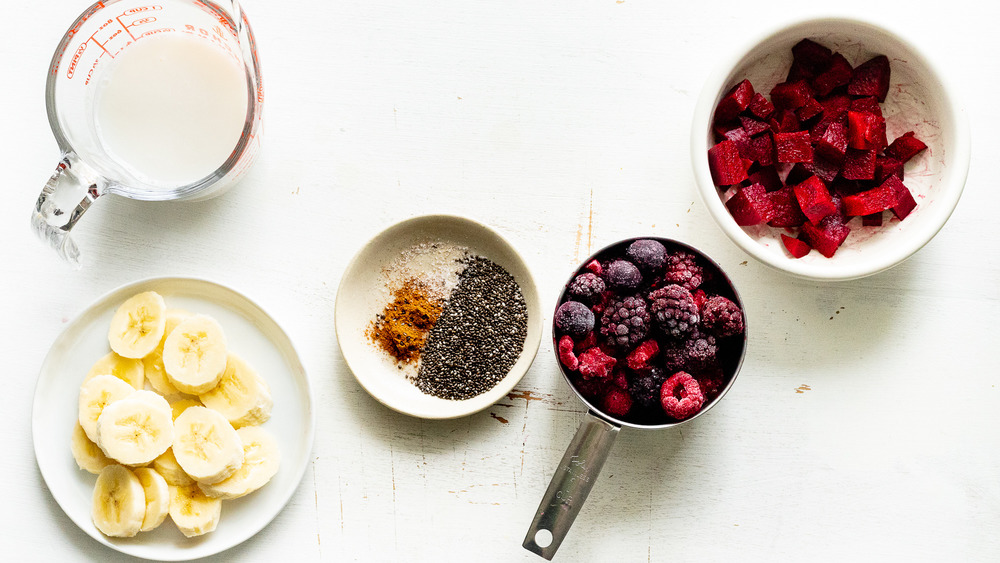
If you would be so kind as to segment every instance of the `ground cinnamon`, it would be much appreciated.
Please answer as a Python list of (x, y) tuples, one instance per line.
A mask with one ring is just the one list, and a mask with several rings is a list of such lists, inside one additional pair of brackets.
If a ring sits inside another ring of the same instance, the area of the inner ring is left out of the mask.
[(409, 363), (418, 358), (426, 340), (427, 334), (443, 311), (443, 304), (441, 300), (432, 296), (430, 289), (423, 283), (416, 279), (411, 278), (403, 283), (393, 294), (393, 299), (375, 319), (367, 332), (368, 338), (381, 347), (400, 363)]

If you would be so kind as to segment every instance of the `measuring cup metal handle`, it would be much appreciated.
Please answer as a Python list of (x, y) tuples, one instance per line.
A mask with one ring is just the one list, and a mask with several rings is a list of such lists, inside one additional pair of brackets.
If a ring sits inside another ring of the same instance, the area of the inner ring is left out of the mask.
[(70, 231), (90, 205), (106, 191), (107, 183), (102, 176), (81, 161), (74, 152), (66, 152), (60, 161), (55, 171), (43, 188), (32, 213), (31, 224), (37, 235), (58, 252), (60, 256), (76, 268), (80, 267), (78, 247), (70, 237)]
[[(524, 548), (550, 560), (565, 537), (593, 487), (618, 435), (619, 427), (597, 416), (592, 412), (588, 412), (586, 418), (578, 429), (554, 474), (540, 504), (523, 543)], [(536, 536), (540, 530), (547, 530), (552, 534), (551, 542), (544, 546), (536, 544)]]

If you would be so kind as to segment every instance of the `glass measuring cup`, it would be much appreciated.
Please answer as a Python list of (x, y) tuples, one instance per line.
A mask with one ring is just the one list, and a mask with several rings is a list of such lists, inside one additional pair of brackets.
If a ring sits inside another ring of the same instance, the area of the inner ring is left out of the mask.
[[(109, 0), (95, 3), (82, 13), (64, 35), (53, 55), (46, 82), (46, 106), (49, 123), (61, 151), (60, 162), (41, 192), (30, 218), (35, 232), (71, 264), (79, 266), (79, 249), (68, 234), (96, 198), (109, 193), (146, 201), (199, 200), (217, 196), (234, 184), (250, 167), (259, 151), (263, 96), (256, 44), (249, 23), (236, 0), (223, 0), (224, 5), (207, 0)], [(225, 87), (187, 90), (202, 84), (184, 72), (190, 67), (204, 78), (230, 77)], [(208, 154), (219, 154), (221, 158), (194, 166), (183, 160), (181, 150), (200, 158)], [(184, 96), (201, 107), (178, 106)], [(143, 161), (121, 157), (131, 149)], [(118, 148), (111, 148), (107, 139), (117, 137)], [(148, 124), (157, 124), (162, 130), (142, 129)]]

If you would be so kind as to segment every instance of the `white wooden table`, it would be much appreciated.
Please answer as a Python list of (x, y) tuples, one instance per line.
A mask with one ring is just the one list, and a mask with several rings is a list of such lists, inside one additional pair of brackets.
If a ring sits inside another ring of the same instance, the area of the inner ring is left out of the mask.
[(43, 107), (45, 74), (53, 48), (87, 0), (6, 3), (0, 21), (0, 150), (7, 196), (1, 209), (0, 352), (5, 368), (4, 452), (0, 467), (6, 497), (0, 516), (5, 560), (124, 560), (90, 539), (64, 516), (42, 482), (31, 447), (30, 410), (36, 375), (48, 348), (65, 323), (98, 296), (119, 285), (153, 275), (192, 275), (228, 284), (257, 300), (283, 324), (298, 347), (317, 393), (318, 423), (313, 461), (288, 507), (259, 535), (215, 559), (411, 561), (540, 560), (520, 547), (528, 523), (584, 411), (560, 377), (547, 332), (532, 369), (507, 399), (480, 414), (443, 423), (418, 420), (389, 411), (361, 390), (343, 361), (334, 334), (333, 300), (344, 265), (368, 238), (400, 219), (437, 212), (467, 215), (497, 228), (525, 256), (549, 309), (570, 271), (589, 251), (625, 237), (646, 234), (676, 238), (696, 245), (723, 264), (743, 294), (753, 333), (737, 385), (713, 412), (680, 431), (623, 431), (586, 506), (556, 557), (562, 561), (848, 560), (995, 561), (1000, 557), (1000, 373), (990, 356), (1000, 343), (1000, 190), (997, 186), (1000, 112), (995, 3), (838, 2), (844, 11), (891, 23), (943, 57), (971, 116), (973, 160), (965, 194), (947, 227), (909, 262), (883, 274), (847, 283), (813, 284), (771, 271), (739, 251), (711, 221), (695, 193), (687, 142), (693, 106), (709, 71), (734, 42), (744, 42), (775, 19), (814, 15), (806, 2), (659, 2), (632, 0), (525, 2), (346, 2), (245, 0), (261, 50), (266, 96), (264, 153), (243, 184), (223, 197), (198, 204), (150, 204), (108, 197), (99, 201), (75, 231), (87, 264), (72, 272), (35, 239), (28, 226), (29, 210), (58, 158)]

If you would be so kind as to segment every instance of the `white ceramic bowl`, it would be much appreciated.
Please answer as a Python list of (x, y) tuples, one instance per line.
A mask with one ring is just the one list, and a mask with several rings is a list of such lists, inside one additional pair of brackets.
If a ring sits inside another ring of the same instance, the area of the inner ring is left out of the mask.
[[(765, 264), (794, 275), (820, 281), (846, 280), (874, 274), (899, 264), (929, 242), (948, 220), (963, 191), (969, 167), (970, 145), (967, 116), (950, 91), (952, 86), (943, 78), (940, 67), (910, 41), (879, 25), (848, 18), (821, 18), (792, 23), (756, 39), (731, 54), (709, 78), (700, 97), (693, 120), (691, 140), (692, 161), (699, 193), (718, 226), (741, 248)], [(713, 184), (706, 153), (713, 144), (711, 122), (716, 106), (725, 93), (743, 79), (749, 79), (757, 90), (767, 95), (775, 84), (784, 81), (792, 60), (791, 46), (806, 37), (844, 55), (854, 67), (880, 53), (889, 57), (891, 68), (890, 90), (883, 107), (889, 141), (912, 129), (929, 147), (906, 164), (904, 184), (912, 191), (919, 206), (903, 221), (888, 220), (880, 227), (861, 227), (859, 218), (850, 221), (851, 234), (831, 259), (814, 251), (800, 259), (793, 259), (784, 248), (779, 235), (785, 230), (764, 226), (738, 227), (725, 206), (723, 192)]]
[[(335, 307), (335, 323), (338, 342), (344, 357), (360, 385), (381, 403), (398, 412), (428, 419), (456, 418), (477, 412), (488, 407), (507, 395), (526, 373), (537, 353), (542, 330), (541, 310), (538, 292), (533, 279), (523, 259), (499, 234), (485, 226), (469, 219), (446, 215), (429, 215), (410, 219), (397, 224), (380, 233), (362, 248), (347, 267), (338, 290)], [(391, 358), (368, 339), (365, 333), (375, 317), (386, 305), (383, 270), (392, 264), (403, 251), (417, 244), (430, 241), (439, 241), (464, 246), (472, 253), (487, 258), (507, 270), (519, 284), (527, 306), (527, 333), (521, 355), (504, 379), (487, 392), (465, 400), (447, 400), (423, 393), (401, 373)]]

